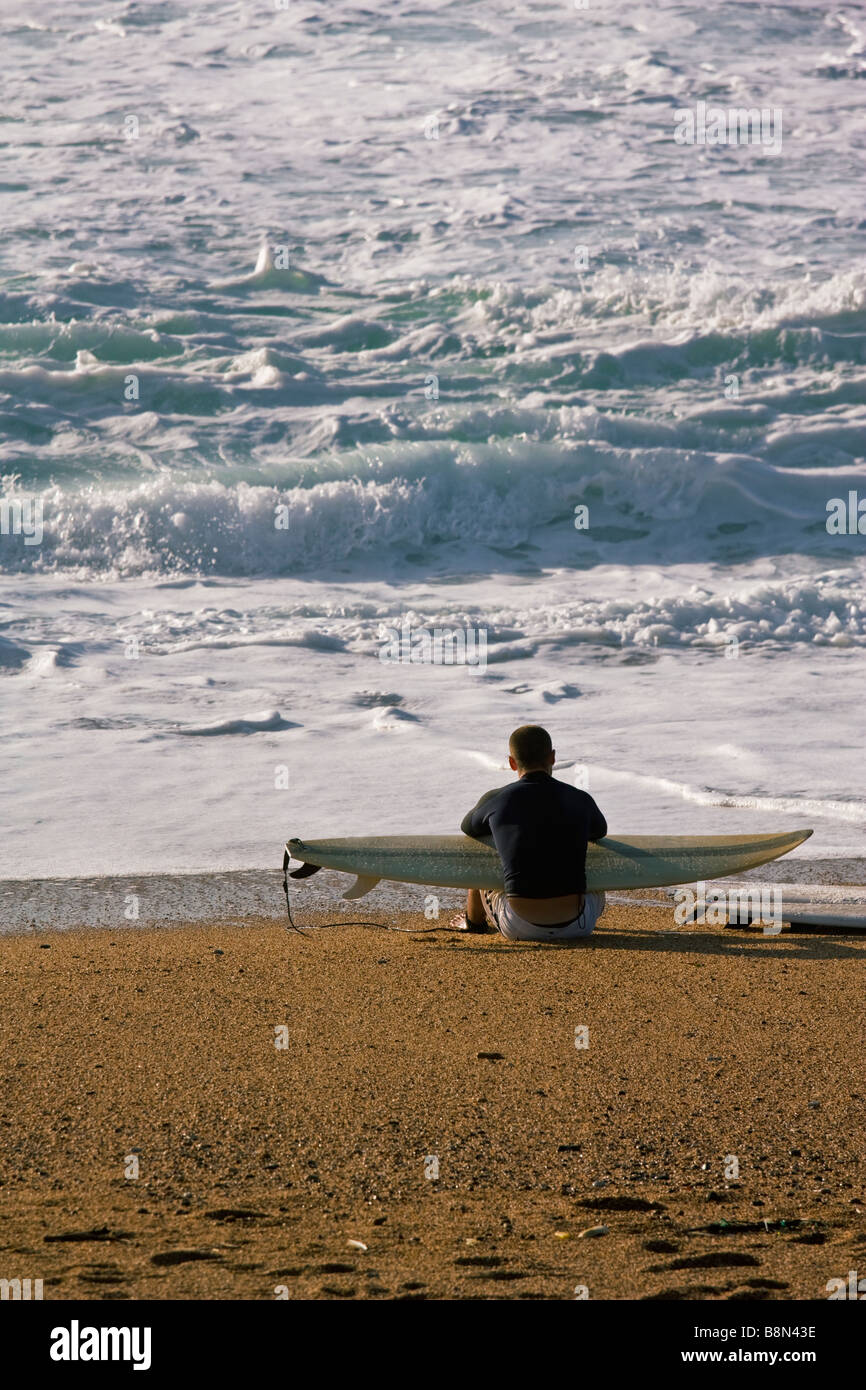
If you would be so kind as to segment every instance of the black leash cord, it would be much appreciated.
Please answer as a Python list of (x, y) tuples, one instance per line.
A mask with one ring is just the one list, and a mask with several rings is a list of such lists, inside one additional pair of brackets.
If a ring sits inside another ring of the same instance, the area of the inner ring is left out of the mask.
[(286, 902), (288, 921), (291, 928), (294, 931), (306, 942), (307, 939), (304, 933), (294, 922), (291, 911), (288, 884), (288, 868), (291, 857), (287, 846), (284, 851), (282, 868), (283, 876), (283, 884)]

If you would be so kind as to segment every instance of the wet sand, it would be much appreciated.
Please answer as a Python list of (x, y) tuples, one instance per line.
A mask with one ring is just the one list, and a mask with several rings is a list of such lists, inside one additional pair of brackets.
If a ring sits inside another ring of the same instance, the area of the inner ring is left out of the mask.
[(496, 936), (466, 938), (416, 917), (398, 919), (405, 933), (341, 926), (298, 938), (277, 922), (144, 930), (41, 932), (0, 942), (3, 1095), (0, 1115), (0, 1278), (43, 1278), (45, 1298), (572, 1299), (582, 1290), (592, 1299), (821, 1299), (829, 1282), (866, 1263), (862, 1174), (857, 1165), (863, 1127), (863, 939), (674, 925), (671, 911), (632, 904), (611, 906), (594, 938), (570, 947), (507, 944)]

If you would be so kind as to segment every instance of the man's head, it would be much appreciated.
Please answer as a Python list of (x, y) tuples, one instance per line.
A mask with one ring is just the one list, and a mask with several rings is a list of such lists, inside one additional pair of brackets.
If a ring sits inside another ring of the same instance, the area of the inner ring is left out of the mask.
[(538, 770), (550, 773), (555, 761), (555, 753), (549, 733), (542, 726), (532, 725), (518, 727), (511, 735), (509, 741), (509, 762), (511, 769), (521, 774)]

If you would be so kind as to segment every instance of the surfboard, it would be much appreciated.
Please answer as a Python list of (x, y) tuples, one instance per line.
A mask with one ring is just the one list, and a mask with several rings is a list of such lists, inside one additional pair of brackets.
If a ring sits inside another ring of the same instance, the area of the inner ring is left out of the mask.
[[(355, 874), (356, 882), (342, 895), (346, 900), (363, 897), (381, 880), (463, 889), (503, 889), (501, 863), (492, 843), (463, 836), (408, 836), (364, 837), (309, 841), (293, 838), (286, 843), (284, 871), (291, 857), (303, 865), (288, 876), (302, 879), (324, 868)], [(786, 854), (804, 842), (812, 833), (811, 829), (741, 836), (608, 836), (588, 848), (586, 863), (587, 887), (591, 891), (658, 887), (689, 883), (738, 874)]]
[[(778, 924), (772, 924), (774, 934), (781, 930), (784, 924), (794, 930), (833, 932), (866, 932), (866, 915), (855, 906), (844, 906), (831, 909), (825, 904), (819, 903), (798, 903), (794, 909), (784, 909), (780, 912)], [(739, 913), (729, 918), (723, 923), (728, 930), (750, 930), (757, 927), (763, 928), (769, 924), (759, 917), (743, 919)]]
[(832, 905), (817, 903), (798, 903), (790, 909), (783, 909), (781, 916), (783, 922), (788, 922), (794, 927), (814, 927), (847, 931), (866, 931), (866, 917), (862, 910), (862, 906)]

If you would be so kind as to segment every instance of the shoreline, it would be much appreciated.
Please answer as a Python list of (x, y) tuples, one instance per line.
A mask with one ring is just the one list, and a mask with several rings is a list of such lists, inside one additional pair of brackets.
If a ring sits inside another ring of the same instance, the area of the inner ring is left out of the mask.
[[(6, 1084), (0, 1138), (0, 1210), (5, 1217), (1, 1277), (43, 1278), (45, 1298), (572, 1299), (578, 1286), (601, 1299), (825, 1299), (827, 1281), (862, 1263), (863, 1188), (852, 1136), (862, 1132), (861, 1003), (856, 967), (866, 948), (859, 939), (673, 927), (673, 916), (635, 904), (610, 906), (595, 936), (571, 946), (509, 944), (494, 936), (467, 938), (412, 915), (395, 920), (402, 932), (347, 927), (296, 937), (282, 923), (53, 932), (5, 937), (0, 974)], [(588, 1047), (576, 1047), (576, 1028), (588, 1028)]]
[[(137, 873), (46, 878), (0, 878), (0, 937), (21, 933), (94, 927), (115, 931), (125, 927), (182, 926), (250, 920), (264, 922), (286, 917), (280, 868), (171, 873), (144, 871)], [(816, 898), (861, 901), (866, 914), (866, 859), (822, 857), (814, 858), (785, 856), (739, 876), (711, 881), (714, 886), (767, 884), (799, 896), (811, 888)], [(357, 915), (359, 908), (341, 898), (351, 876), (324, 869), (314, 878), (290, 887), (293, 915), (330, 921)], [(429, 887), (382, 880), (360, 909), (360, 915), (385, 915), (391, 917), (423, 911)], [(436, 889), (443, 915), (461, 909), (466, 896), (460, 889)], [(612, 897), (639, 902), (675, 891), (671, 889), (623, 890)]]

